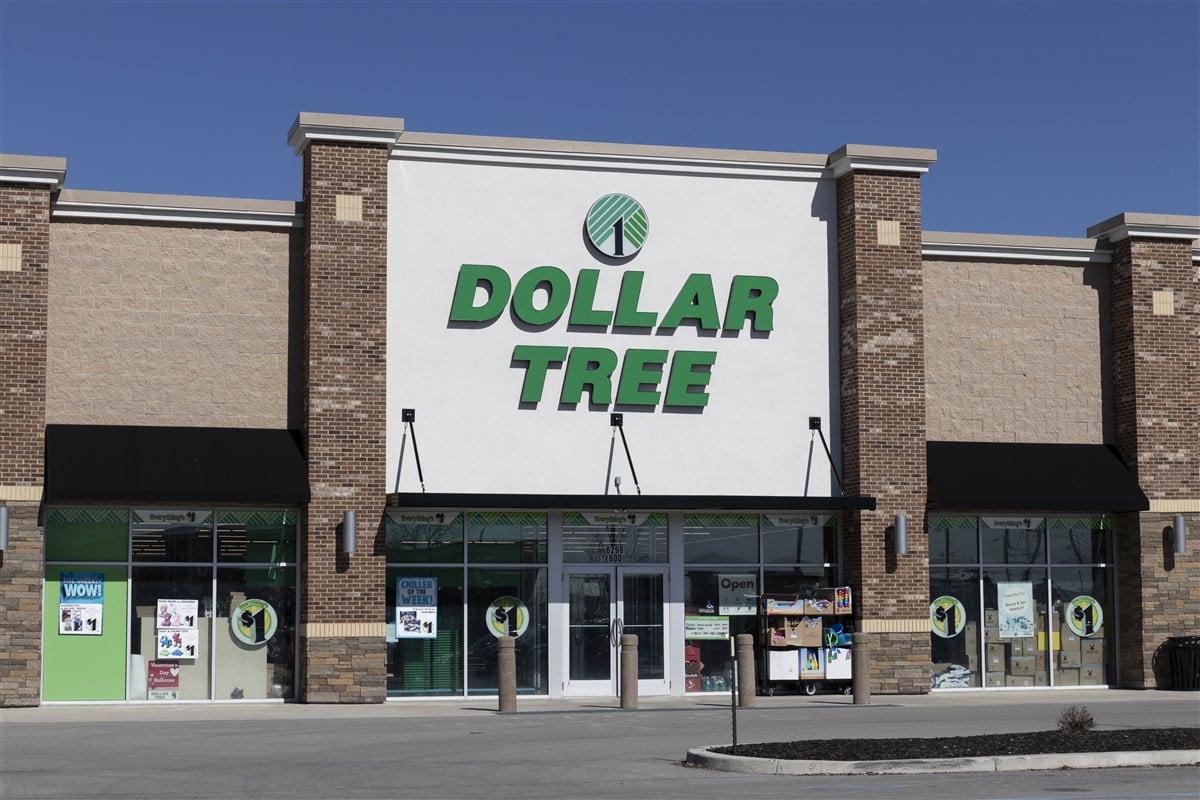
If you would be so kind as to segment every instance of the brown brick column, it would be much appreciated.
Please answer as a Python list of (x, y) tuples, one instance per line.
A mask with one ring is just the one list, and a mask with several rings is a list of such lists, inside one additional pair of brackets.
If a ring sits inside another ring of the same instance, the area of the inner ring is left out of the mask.
[(9, 507), (8, 547), (0, 556), (0, 706), (28, 706), (40, 703), (43, 535), (38, 513), (43, 488), (50, 218), (52, 196), (61, 186), (65, 171), (64, 159), (0, 155), (0, 420), (0, 504)]
[[(290, 142), (303, 153), (304, 197), (307, 207), (304, 256), (305, 318), (304, 355), (304, 419), (312, 500), (306, 511), (302, 540), (302, 591), (300, 645), (300, 699), (306, 702), (354, 703), (384, 701), (386, 694), (385, 552), (380, 532), (386, 493), (385, 440), (387, 238), (387, 171), (389, 148), (399, 130), (383, 131), (383, 137), (363, 136), (355, 118), (302, 114), (291, 132)], [(354, 554), (341, 553), (341, 523), (346, 510), (357, 512), (358, 542)]]
[[(1200, 635), (1200, 450), (1200, 295), (1197, 266), (1192, 259), (1192, 240), (1200, 235), (1200, 218), (1124, 213), (1090, 229), (1087, 235), (1107, 238), (1113, 244), (1112, 275), (1113, 373), (1116, 445), (1151, 502), (1149, 512), (1122, 514), (1116, 518), (1119, 612), (1119, 662), (1122, 686), (1133, 688), (1171, 688), (1167, 638)], [(1175, 514), (1184, 514), (1189, 534), (1186, 554), (1174, 554), (1172, 528)]]
[[(937, 156), (932, 151), (846, 146), (829, 157), (837, 177), (841, 384), (841, 427), (845, 493), (875, 496), (877, 511), (847, 514), (843, 555), (846, 578), (855, 591), (856, 630), (871, 634), (871, 689), (879, 693), (927, 693), (930, 687), (929, 580), (924, 514), (926, 504), (924, 338), (920, 176)], [(896, 555), (893, 521), (898, 513), (907, 515), (908, 555)]]

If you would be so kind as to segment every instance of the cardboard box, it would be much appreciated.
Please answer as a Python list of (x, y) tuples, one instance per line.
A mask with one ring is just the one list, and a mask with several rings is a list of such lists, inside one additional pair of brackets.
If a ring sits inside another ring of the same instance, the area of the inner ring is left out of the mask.
[(826, 677), (826, 656), (825, 649), (820, 647), (804, 648), (798, 651), (799, 661), (800, 677), (804, 679), (822, 679)]
[(848, 647), (837, 647), (833, 648), (823, 648), (826, 664), (825, 663), (826, 678), (833, 680), (850, 680), (852, 676), (852, 649)]
[(1006, 676), (1005, 686), (1013, 687), (1030, 687), (1034, 685), (1034, 680), (1033, 676), (1014, 675)]
[(966, 649), (968, 653), (978, 651), (978, 625), (974, 622), (968, 622), (964, 627), (963, 631), (964, 643)]
[(1034, 675), (1034, 686), (1048, 686), (1048, 677), (1044, 671), (1040, 671)]
[(1069, 668), (1065, 669), (1060, 669), (1055, 672), (1054, 681), (1056, 686), (1075, 686), (1079, 685), (1080, 677), (1080, 670), (1077, 668)]
[(768, 651), (768, 680), (798, 680), (800, 676), (799, 664), (800, 666), (799, 650), (774, 650)]
[(1078, 651), (1080, 648), (1080, 637), (1064, 622), (1060, 627), (1060, 650), (1065, 652), (1071, 650)]
[(1009, 674), (1015, 676), (1031, 676), (1036, 674), (1035, 656), (1014, 656), (1009, 658)]
[(996, 628), (998, 629), (999, 623), (999, 612), (994, 609), (984, 610), (984, 621), (985, 627)]
[(1025, 637), (1011, 640), (1010, 643), (1013, 655), (1034, 656), (1037, 651), (1037, 641), (1035, 637)]
[(1081, 666), (1080, 653), (1077, 651), (1064, 650), (1059, 653), (1059, 666), (1063, 668), (1077, 668)]
[(1006, 644), (987, 644), (985, 652), (985, 663), (987, 671), (1004, 671), (1007, 664), (1009, 651)]
[(1038, 651), (1033, 657), (1035, 661), (1035, 665), (1037, 673), (1045, 674), (1047, 670), (1048, 656), (1047, 652), (1043, 651)]
[(1006, 677), (1003, 673), (995, 672), (989, 672), (986, 677), (986, 687), (1002, 687), (1006, 685)]
[(696, 645), (685, 645), (685, 661), (700, 661), (700, 647)]
[(967, 661), (967, 666), (970, 671), (974, 673), (979, 671), (979, 658), (976, 652), (972, 651), (967, 653), (966, 657)]
[(786, 619), (785, 637), (788, 644), (804, 647), (820, 647), (823, 643), (823, 624), (821, 618), (817, 617), (799, 617)]
[(835, 611), (835, 605), (833, 600), (824, 598), (810, 598), (805, 600), (804, 607), (804, 613), (812, 615), (832, 615)]
[(1103, 665), (1093, 664), (1094, 665), (1083, 664), (1079, 670), (1079, 685), (1089, 686), (1098, 685), (1106, 685), (1105, 670)]
[(1105, 658), (1104, 638), (1096, 639), (1095, 637), (1081, 640), (1080, 646), (1081, 658), (1081, 662), (1086, 663), (1099, 664), (1104, 662)]

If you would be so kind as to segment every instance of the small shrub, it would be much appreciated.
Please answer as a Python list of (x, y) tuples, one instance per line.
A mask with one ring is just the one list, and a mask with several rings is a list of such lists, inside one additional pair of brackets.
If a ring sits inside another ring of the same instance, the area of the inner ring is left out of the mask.
[(1095, 721), (1086, 707), (1078, 706), (1067, 706), (1062, 711), (1058, 720), (1059, 731), (1065, 734), (1076, 735), (1088, 732), (1095, 726)]

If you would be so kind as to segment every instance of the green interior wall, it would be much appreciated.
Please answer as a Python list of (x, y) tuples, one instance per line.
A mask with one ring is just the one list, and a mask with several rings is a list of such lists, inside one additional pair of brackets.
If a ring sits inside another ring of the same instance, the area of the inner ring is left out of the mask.
[[(57, 565), (46, 568), (43, 610), (43, 699), (47, 701), (66, 700), (124, 700), (126, 692), (127, 594), (127, 566)], [(60, 576), (63, 571), (104, 573), (104, 601), (102, 635), (63, 635), (58, 632), (60, 584)]]

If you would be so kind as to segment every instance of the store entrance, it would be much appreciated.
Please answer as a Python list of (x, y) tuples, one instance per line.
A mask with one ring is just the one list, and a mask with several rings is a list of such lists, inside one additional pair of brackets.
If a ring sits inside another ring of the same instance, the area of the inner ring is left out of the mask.
[(565, 591), (568, 601), (568, 665), (564, 694), (571, 696), (613, 696), (619, 692), (620, 642), (621, 634), (633, 634), (638, 636), (638, 654), (639, 694), (668, 694), (669, 686), (666, 671), (666, 604), (667, 572), (666, 567), (590, 566), (566, 569), (564, 573)]

